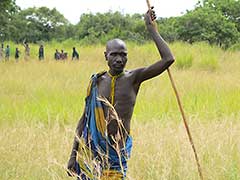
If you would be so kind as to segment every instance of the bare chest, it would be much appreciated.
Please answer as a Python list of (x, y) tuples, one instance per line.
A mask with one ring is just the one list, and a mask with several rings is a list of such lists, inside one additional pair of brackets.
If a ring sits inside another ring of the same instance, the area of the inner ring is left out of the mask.
[(98, 90), (99, 96), (106, 98), (109, 102), (113, 102), (113, 104), (119, 116), (124, 119), (127, 119), (131, 117), (135, 103), (137, 94), (137, 91), (133, 84), (132, 79), (124, 76), (122, 76), (115, 79), (114, 85), (111, 77), (105, 76), (98, 81)]

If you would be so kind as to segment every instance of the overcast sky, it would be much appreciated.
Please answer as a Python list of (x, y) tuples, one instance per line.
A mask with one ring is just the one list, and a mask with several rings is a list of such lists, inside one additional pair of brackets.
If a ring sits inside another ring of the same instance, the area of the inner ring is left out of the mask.
[[(52, 9), (54, 7), (68, 19), (71, 23), (76, 24), (79, 20), (82, 13), (90, 13), (90, 12), (94, 13), (99, 12), (103, 13), (109, 11), (109, 10), (122, 12), (124, 14), (145, 13), (147, 6), (145, 0), (16, 0), (16, 4), (22, 8), (20, 9), (25, 9), (29, 7), (38, 7), (45, 6)], [(178, 16), (187, 11), (185, 10), (190, 10), (194, 8), (194, 6), (199, 0), (150, 0), (151, 3), (155, 8), (156, 13), (158, 17), (163, 17)]]

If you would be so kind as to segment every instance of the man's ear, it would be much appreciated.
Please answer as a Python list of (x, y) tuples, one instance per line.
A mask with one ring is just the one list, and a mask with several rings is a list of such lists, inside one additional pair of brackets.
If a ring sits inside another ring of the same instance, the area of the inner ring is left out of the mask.
[(105, 50), (104, 54), (106, 62), (107, 60), (108, 62), (107, 56), (107, 52)]

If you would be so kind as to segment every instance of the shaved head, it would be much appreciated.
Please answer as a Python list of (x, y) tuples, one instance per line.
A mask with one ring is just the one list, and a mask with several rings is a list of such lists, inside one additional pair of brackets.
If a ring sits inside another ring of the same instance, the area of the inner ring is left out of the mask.
[(122, 49), (126, 51), (127, 51), (127, 49), (126, 45), (124, 41), (120, 39), (115, 39), (108, 41), (106, 47), (106, 52), (113, 51), (111, 50), (118, 49)]

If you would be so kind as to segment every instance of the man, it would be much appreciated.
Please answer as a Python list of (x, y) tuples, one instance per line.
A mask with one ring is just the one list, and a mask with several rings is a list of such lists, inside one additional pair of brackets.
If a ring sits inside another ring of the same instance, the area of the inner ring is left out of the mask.
[(72, 58), (72, 60), (79, 60), (79, 56), (78, 52), (77, 52), (75, 47), (73, 47)]
[(60, 58), (60, 53), (57, 48), (54, 55), (55, 60), (59, 60)]
[(44, 60), (44, 50), (43, 45), (40, 45), (39, 50), (39, 60)]
[(29, 44), (25, 41), (24, 40), (23, 45), (25, 49), (25, 53), (24, 58), (25, 60), (29, 60), (30, 53), (30, 49)]
[[(85, 110), (78, 124), (71, 154), (68, 164), (69, 175), (78, 174), (78, 178), (85, 179), (94, 179), (98, 178), (103, 179), (123, 179), (126, 177), (127, 165), (127, 161), (130, 155), (132, 144), (130, 133), (130, 123), (136, 99), (141, 83), (160, 74), (165, 70), (174, 62), (174, 58), (170, 50), (165, 42), (157, 32), (150, 21), (156, 19), (154, 11), (148, 11), (145, 16), (145, 21), (147, 28), (153, 39), (158, 49), (162, 59), (149, 66), (129, 71), (124, 70), (127, 60), (127, 49), (125, 43), (119, 39), (115, 39), (108, 41), (106, 46), (105, 57), (109, 67), (109, 71), (100, 73), (92, 76), (86, 100)], [(86, 158), (85, 159), (84, 154), (90, 154), (90, 157)], [(89, 162), (90, 158), (94, 163)]]
[(0, 49), (0, 61), (3, 59), (4, 55), (4, 44), (2, 42)]
[(64, 52), (64, 50), (61, 50), (60, 57), (61, 60), (67, 60), (67, 56), (68, 58), (67, 53), (68, 52)]
[(5, 50), (5, 60), (8, 61), (9, 61), (10, 53), (10, 48), (8, 44)]
[(16, 48), (15, 53), (15, 59), (17, 63), (18, 61), (20, 56), (20, 52), (18, 48)]

